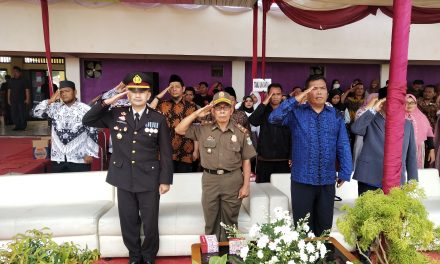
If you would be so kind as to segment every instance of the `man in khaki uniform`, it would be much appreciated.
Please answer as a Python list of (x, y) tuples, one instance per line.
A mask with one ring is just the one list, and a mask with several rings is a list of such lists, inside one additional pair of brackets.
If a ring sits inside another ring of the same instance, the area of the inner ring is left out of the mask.
[[(230, 119), (233, 112), (232, 100), (230, 94), (223, 92), (215, 94), (212, 103), (196, 111), (181, 121), (179, 125), (175, 128), (176, 133), (183, 135), (193, 140), (200, 142), (200, 154), (201, 164), (204, 171), (202, 179), (202, 204), (204, 212), (205, 224), (205, 233), (209, 235), (216, 234), (218, 241), (227, 241), (227, 237), (224, 229), (220, 227), (220, 222), (230, 225), (237, 224), (238, 215), (243, 198), (249, 196), (250, 186), (250, 174), (251, 170), (250, 159), (256, 155), (255, 150), (253, 146), (247, 130), (240, 125), (235, 123)], [(192, 124), (195, 119), (205, 117), (210, 112), (215, 119), (215, 122), (207, 121), (200, 124)]]

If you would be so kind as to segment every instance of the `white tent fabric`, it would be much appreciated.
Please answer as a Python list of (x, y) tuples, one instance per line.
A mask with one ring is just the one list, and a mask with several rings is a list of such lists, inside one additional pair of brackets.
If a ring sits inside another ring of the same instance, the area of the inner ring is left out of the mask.
[[(215, 6), (220, 10), (224, 12), (239, 13), (249, 11), (251, 10), (257, 0), (172, 0), (149, 0), (144, 3), (140, 2), (124, 2), (124, 0), (116, 1), (77, 0), (48, 0), (49, 5), (50, 4), (63, 1), (72, 1), (84, 7), (96, 8), (105, 7), (110, 5), (119, 4), (128, 5), (132, 7), (143, 8), (147, 9), (156, 7), (162, 4), (171, 4), (176, 7), (191, 10), (201, 10), (206, 6), (210, 5)], [(392, 6), (394, 0), (285, 0), (286, 3), (296, 8), (307, 10), (318, 11), (335, 10), (358, 5), (383, 6)], [(440, 0), (413, 0), (413, 6), (424, 8), (440, 8)], [(40, 0), (23, 0), (23, 1), (36, 4), (40, 4)], [(9, 1), (13, 0), (0, 0), (0, 3)], [(277, 8), (272, 9), (277, 11)]]

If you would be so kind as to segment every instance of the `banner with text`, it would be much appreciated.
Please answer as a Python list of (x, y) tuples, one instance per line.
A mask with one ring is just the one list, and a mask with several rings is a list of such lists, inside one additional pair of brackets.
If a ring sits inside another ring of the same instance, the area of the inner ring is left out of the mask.
[(260, 92), (266, 92), (268, 87), (271, 83), (271, 79), (267, 79), (255, 78), (257, 79), (253, 79), (253, 91)]

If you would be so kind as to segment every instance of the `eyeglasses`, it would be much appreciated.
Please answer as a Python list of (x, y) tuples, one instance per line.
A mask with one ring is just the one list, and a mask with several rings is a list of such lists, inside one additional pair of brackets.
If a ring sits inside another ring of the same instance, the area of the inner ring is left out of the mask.
[(220, 111), (222, 110), (227, 111), (231, 109), (231, 106), (229, 105), (217, 105), (215, 106), (214, 107), (215, 111)]
[(410, 102), (406, 102), (407, 105), (414, 105), (417, 103), (413, 101)]

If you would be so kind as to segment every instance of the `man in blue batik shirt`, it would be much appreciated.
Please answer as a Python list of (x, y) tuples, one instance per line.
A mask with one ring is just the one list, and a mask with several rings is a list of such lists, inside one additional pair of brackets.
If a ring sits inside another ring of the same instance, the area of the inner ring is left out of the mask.
[[(349, 141), (343, 118), (339, 116), (333, 107), (326, 105), (328, 94), (325, 77), (314, 75), (307, 79), (304, 92), (283, 102), (278, 108), (273, 111), (269, 117), (269, 122), (287, 126), (291, 129), (292, 143), (291, 194), (293, 217), (295, 223), (310, 212), (309, 225), (315, 235), (321, 235), (323, 231), (331, 229), (333, 219), (335, 182), (339, 188), (345, 181), (349, 181), (352, 171), (352, 159)], [(340, 162), (340, 170), (337, 177), (336, 172), (336, 160)], [(301, 104), (303, 100), (307, 98), (307, 103)]]

